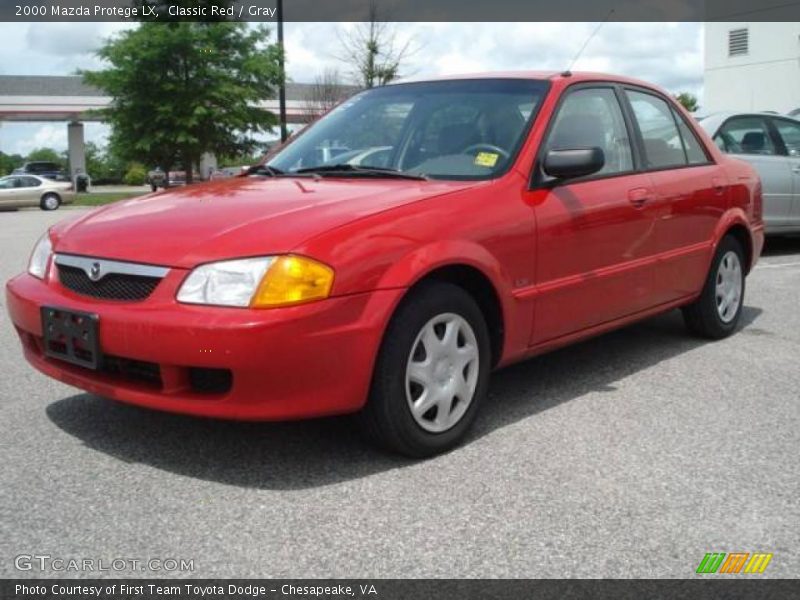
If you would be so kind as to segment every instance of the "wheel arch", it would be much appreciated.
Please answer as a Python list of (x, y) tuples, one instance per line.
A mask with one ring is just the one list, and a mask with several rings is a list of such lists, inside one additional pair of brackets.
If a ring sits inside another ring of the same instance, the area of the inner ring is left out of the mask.
[[(714, 237), (714, 252), (716, 252), (717, 247), (724, 238), (729, 235), (741, 244), (744, 251), (745, 274), (749, 273), (753, 267), (754, 257), (753, 255), (756, 250), (756, 246), (752, 231), (747, 223), (747, 217), (739, 209), (728, 213), (725, 218), (720, 221), (717, 227)], [(711, 260), (713, 260), (713, 254)]]
[(507, 346), (506, 331), (512, 318), (511, 295), (506, 283), (507, 279), (498, 261), (483, 247), (473, 242), (453, 240), (443, 240), (416, 250), (393, 264), (381, 278), (378, 288), (407, 288), (400, 301), (405, 300), (421, 284), (432, 281), (442, 281), (461, 287), (475, 299), (485, 318), (491, 338), (492, 361), (493, 367), (500, 361)]
[(727, 228), (720, 239), (730, 236), (737, 240), (741, 245), (745, 254), (745, 271), (747, 274), (751, 270), (753, 257), (753, 242), (749, 231), (747, 227), (740, 223), (734, 223)]
[(427, 272), (417, 279), (407, 292), (405, 297), (409, 296), (416, 289), (428, 282), (445, 282), (459, 287), (468, 293), (477, 303), (486, 322), (489, 333), (493, 368), (498, 363), (503, 353), (505, 337), (505, 321), (502, 304), (496, 289), (490, 278), (475, 266), (463, 263), (453, 263), (437, 267)]

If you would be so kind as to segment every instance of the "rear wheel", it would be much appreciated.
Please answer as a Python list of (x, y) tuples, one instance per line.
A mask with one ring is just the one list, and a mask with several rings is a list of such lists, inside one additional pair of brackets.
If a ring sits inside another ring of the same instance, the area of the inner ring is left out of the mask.
[(442, 452), (454, 446), (464, 435), (474, 420), (480, 403), (487, 390), (491, 359), (488, 329), (480, 309), (472, 297), (462, 289), (449, 283), (432, 282), (423, 284), (403, 302), (391, 320), (378, 356), (368, 402), (360, 416), (363, 429), (372, 440), (387, 449), (414, 457), (426, 457)]
[(57, 194), (49, 193), (44, 195), (41, 199), (40, 204), (41, 209), (44, 210), (49, 211), (58, 209), (61, 203), (60, 198)]
[(684, 319), (688, 328), (694, 333), (712, 339), (720, 339), (728, 336), (736, 329), (741, 315), (745, 290), (744, 253), (740, 242), (732, 236), (725, 236), (719, 245), (701, 295), (694, 303), (683, 308)]

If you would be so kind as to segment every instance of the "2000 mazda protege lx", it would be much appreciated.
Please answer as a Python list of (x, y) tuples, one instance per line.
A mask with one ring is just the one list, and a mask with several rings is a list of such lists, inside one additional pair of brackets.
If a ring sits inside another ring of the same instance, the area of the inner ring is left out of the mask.
[(106, 397), (163, 410), (234, 419), (287, 419), (356, 412), (370, 436), (388, 448), (413, 456), (431, 455), (453, 446), (474, 420), (493, 368), (680, 306), (691, 331), (717, 339), (735, 330), (742, 306), (746, 275), (759, 256), (763, 242), (760, 183), (751, 167), (724, 155), (667, 94), (639, 81), (593, 74), (513, 73), (391, 85), (366, 91), (347, 100), (246, 176), (120, 202), (53, 226), (34, 248), (28, 271), (7, 283), (8, 307), (29, 363), (54, 378)]

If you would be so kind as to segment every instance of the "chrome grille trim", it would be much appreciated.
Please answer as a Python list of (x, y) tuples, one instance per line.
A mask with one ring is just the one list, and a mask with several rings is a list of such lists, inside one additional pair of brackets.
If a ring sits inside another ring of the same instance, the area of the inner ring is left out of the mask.
[[(170, 269), (165, 267), (88, 257), (64, 254), (56, 254), (54, 260), (55, 264), (82, 269), (92, 281), (99, 281), (108, 274), (129, 275), (162, 279), (168, 274)], [(97, 274), (93, 276), (93, 269), (98, 270)]]

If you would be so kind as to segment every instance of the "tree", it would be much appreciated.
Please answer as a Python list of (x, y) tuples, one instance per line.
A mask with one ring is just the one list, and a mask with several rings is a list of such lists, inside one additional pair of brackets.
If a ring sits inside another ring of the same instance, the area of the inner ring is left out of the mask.
[(93, 183), (98, 185), (105, 184), (114, 184), (122, 182), (127, 166), (125, 162), (106, 149), (101, 148), (92, 142), (85, 143), (85, 153), (86, 171), (89, 175)]
[(277, 120), (275, 115), (256, 104), (274, 95), (274, 90), (283, 77), (279, 64), (280, 48), (268, 42), (268, 30), (262, 27), (250, 29), (245, 23), (223, 22), (212, 23), (186, 22), (164, 24), (145, 22), (136, 29), (123, 32), (110, 39), (97, 54), (110, 65), (106, 70), (82, 72), (86, 83), (100, 88), (113, 98), (111, 106), (98, 112), (113, 126), (110, 141), (112, 153), (127, 161), (137, 161), (169, 171), (173, 166), (182, 165), (191, 183), (193, 169), (206, 151), (222, 155), (248, 154), (258, 145), (254, 134), (271, 131)]
[(697, 97), (689, 92), (682, 92), (675, 95), (674, 98), (688, 111), (693, 113), (698, 110), (699, 106)]
[(27, 161), (44, 161), (57, 163), (63, 167), (65, 163), (62, 155), (52, 148), (38, 148), (31, 151), (26, 158)]
[(413, 52), (411, 38), (403, 44), (398, 43), (396, 30), (392, 24), (380, 20), (375, 0), (371, 0), (369, 5), (368, 22), (356, 25), (354, 29), (339, 36), (342, 52), (339, 59), (349, 65), (355, 78), (362, 87), (367, 88), (384, 85), (398, 78), (403, 64)]
[(17, 154), (9, 155), (0, 151), (0, 177), (10, 173), (15, 169), (22, 166), (24, 159), (21, 155)]
[(351, 94), (353, 88), (344, 85), (337, 69), (326, 69), (322, 74), (317, 76), (306, 94), (304, 99), (306, 116), (306, 122), (312, 122), (331, 109)]

